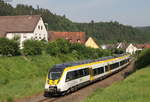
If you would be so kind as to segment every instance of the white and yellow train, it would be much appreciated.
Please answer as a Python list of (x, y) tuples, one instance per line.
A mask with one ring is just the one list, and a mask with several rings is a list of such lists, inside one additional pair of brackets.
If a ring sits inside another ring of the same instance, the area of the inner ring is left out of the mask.
[(99, 59), (93, 60), (89, 60), (78, 62), (68, 63), (55, 65), (54, 67), (49, 70), (51, 71), (49, 71), (46, 79), (45, 90), (44, 96), (47, 96), (55, 94), (65, 93), (69, 93), (70, 91), (74, 91), (82, 87), (98, 80), (100, 80), (112, 74), (113, 73), (117, 72), (122, 69), (129, 64), (130, 60), (130, 55), (126, 54), (121, 54), (123, 55), (118, 55), (114, 56), (104, 57)]

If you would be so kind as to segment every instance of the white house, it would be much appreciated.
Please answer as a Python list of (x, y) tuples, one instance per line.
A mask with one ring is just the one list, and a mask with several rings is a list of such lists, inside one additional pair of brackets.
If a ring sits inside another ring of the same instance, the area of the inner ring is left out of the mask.
[(140, 47), (135, 46), (137, 45), (130, 44), (129, 45), (126, 49), (126, 52), (131, 54), (135, 54), (136, 51), (141, 51), (143, 49)]
[(20, 47), (22, 48), (23, 45), (22, 45), (25, 40), (29, 39), (42, 40), (42, 39), (48, 41), (48, 34), (45, 26), (41, 16), (37, 15), (27, 15), (23, 16), (0, 16), (0, 37), (6, 37), (10, 39), (15, 38), (13, 37), (18, 36), (20, 39)]

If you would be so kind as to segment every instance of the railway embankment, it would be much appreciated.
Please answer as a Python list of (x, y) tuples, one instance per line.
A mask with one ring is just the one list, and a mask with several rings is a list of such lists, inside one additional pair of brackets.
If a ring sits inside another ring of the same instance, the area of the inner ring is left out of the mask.
[(30, 96), (34, 95), (34, 94), (43, 92), (45, 81), (46, 75), (48, 71), (48, 69), (54, 65), (54, 64), (63, 63), (66, 61), (76, 61), (77, 59), (78, 58), (71, 56), (73, 55), (67, 54), (69, 55), (57, 56), (42, 55), (36, 56), (26, 56), (28, 57), (23, 56), (9, 57), (4, 56), (0, 56), (0, 102), (7, 102), (5, 101), (12, 102), (16, 99), (18, 98)]
[(86, 98), (84, 102), (115, 102), (149, 102), (150, 98), (150, 70), (150, 66), (137, 71), (130, 76), (124, 80), (116, 83), (105, 89), (101, 88), (98, 89), (94, 92), (87, 98)]

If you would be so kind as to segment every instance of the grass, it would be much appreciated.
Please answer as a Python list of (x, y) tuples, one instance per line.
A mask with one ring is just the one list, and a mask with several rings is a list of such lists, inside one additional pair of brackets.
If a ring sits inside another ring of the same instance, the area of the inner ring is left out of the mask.
[(90, 96), (87, 99), (86, 98), (84, 102), (150, 102), (150, 67), (146, 67), (146, 68), (140, 70), (136, 72), (132, 75), (130, 76), (126, 79), (122, 81), (118, 82), (107, 88), (103, 89), (98, 89)]
[(5, 100), (9, 101), (7, 102), (12, 102), (14, 99), (32, 95), (43, 91), (44, 89), (45, 78), (49, 68), (51, 68), (54, 64), (61, 63), (68, 61), (73, 61), (77, 60), (76, 58), (71, 55), (63, 55), (58, 57), (54, 57), (46, 55), (41, 55), (39, 56), (32, 56), (26, 57), (22, 56), (14, 57), (4, 57), (0, 56), (0, 102), (2, 102)]

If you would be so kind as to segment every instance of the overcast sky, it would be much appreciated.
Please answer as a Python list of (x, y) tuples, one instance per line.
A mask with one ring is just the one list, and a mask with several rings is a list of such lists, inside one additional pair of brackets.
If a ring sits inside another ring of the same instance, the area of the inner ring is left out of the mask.
[(50, 10), (50, 11), (59, 15), (66, 15), (66, 17), (75, 22), (89, 22), (92, 20), (99, 22), (104, 21), (117, 21), (123, 24), (135, 26), (150, 26), (150, 0), (13, 0), (9, 0), (9, 3), (13, 4), (13, 6), (14, 6), (19, 3), (20, 4), (27, 4), (32, 5), (36, 8), (38, 4), (40, 7), (41, 8), (46, 8)]

